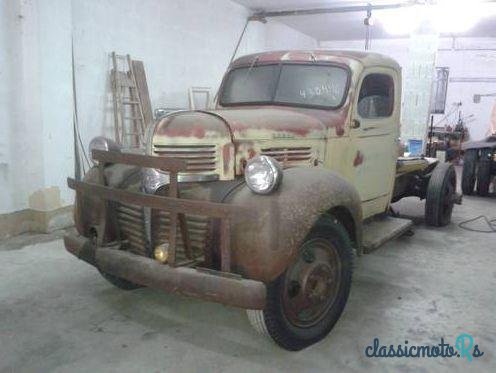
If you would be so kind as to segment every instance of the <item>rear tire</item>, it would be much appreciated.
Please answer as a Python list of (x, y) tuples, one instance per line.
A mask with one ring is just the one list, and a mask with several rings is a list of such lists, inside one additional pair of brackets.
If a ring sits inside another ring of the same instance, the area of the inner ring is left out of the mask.
[(321, 340), (329, 333), (342, 314), (349, 295), (351, 285), (353, 254), (351, 243), (347, 232), (343, 226), (332, 218), (319, 221), (307, 236), (300, 249), (298, 256), (282, 275), (267, 286), (267, 302), (264, 310), (247, 310), (249, 321), (258, 332), (270, 338), (281, 347), (287, 350), (294, 351), (300, 350)]
[(477, 179), (477, 173), (478, 151), (475, 149), (471, 149), (466, 151), (463, 160), (463, 164), (462, 181), (461, 185), (463, 194), (470, 195), (474, 193), (474, 191)]
[(491, 181), (491, 174), (492, 152), (492, 148), (484, 148), (481, 152), (481, 156), (478, 164), (477, 187), (477, 191), (480, 196), (487, 196), (489, 192), (489, 188)]
[(430, 178), (427, 189), (425, 209), (425, 220), (427, 225), (434, 226), (444, 226), (450, 223), (455, 198), (456, 188), (456, 173), (452, 164), (448, 163), (440, 163), (435, 168)]

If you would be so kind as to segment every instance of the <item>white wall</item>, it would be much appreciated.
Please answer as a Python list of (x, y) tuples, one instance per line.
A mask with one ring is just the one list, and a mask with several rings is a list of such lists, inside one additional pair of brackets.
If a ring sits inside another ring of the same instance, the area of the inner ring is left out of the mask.
[[(17, 65), (18, 53), (15, 47), (17, 43), (11, 38), (7, 37), (9, 30), (15, 29), (15, 24), (16, 20), (13, 16), (15, 9), (10, 2), (0, 2), (0, 19), (6, 21), (0, 22), (0, 107), (0, 191), (4, 192), (0, 199), (0, 211), (4, 211), (10, 209), (12, 205), (12, 197), (10, 187), (12, 180), (10, 173), (10, 124), (12, 121), (13, 114), (14, 94), (15, 96), (13, 81), (15, 74), (13, 70), (13, 66)], [(17, 62), (14, 65), (13, 61)]]
[[(442, 38), (438, 49), (436, 66), (446, 66), (450, 68), (450, 78), (469, 77), (491, 77), (496, 78), (496, 38), (464, 38), (456, 39), (454, 44), (452, 38)], [(454, 102), (462, 102), (462, 112), (464, 116), (474, 114), (474, 120), (468, 124), (472, 139), (482, 139), (486, 134), (492, 108), (496, 103), (496, 98), (492, 97), (483, 98), (480, 104), (473, 103), (473, 95), (479, 93), (487, 93), (496, 92), (496, 81), (487, 83), (477, 82), (458, 83), (449, 81), (447, 97), (446, 112), (450, 111)], [(408, 39), (379, 39), (372, 41), (371, 50), (388, 55), (396, 59), (404, 69), (408, 64)], [(339, 49), (347, 49), (364, 50), (364, 40), (355, 40), (353, 41), (327, 41), (319, 43), (320, 48)], [(435, 123), (443, 117), (443, 115), (435, 115)]]
[[(52, 210), (72, 203), (73, 194), (66, 186), (66, 177), (73, 175), (72, 99), (71, 37), (74, 43), (75, 66), (79, 122), (85, 148), (92, 137), (102, 134), (112, 135), (112, 116), (109, 80), (110, 62), (109, 54), (113, 51), (144, 61), (150, 94), (153, 107), (187, 107), (187, 89), (192, 86), (218, 86), (249, 13), (248, 9), (228, 0), (10, 0), (0, 2), (0, 161), (0, 214), (23, 209)], [(237, 55), (272, 49), (314, 48), (317, 42), (311, 38), (277, 22), (251, 22)]]
[(72, 143), (65, 140), (71, 125), (72, 111), (67, 94), (67, 62), (67, 36), (70, 26), (70, 3), (63, 0), (56, 0), (49, 2), (54, 9), (46, 8), (46, 2), (28, 0), (2, 2), (0, 29), (0, 38), (7, 48), (4, 60), (0, 60), (0, 73), (2, 77), (2, 91), (0, 91), (0, 112), (7, 120), (2, 123), (0, 139), (6, 143), (8, 150), (0, 170), (1, 188), (0, 213), (23, 209), (29, 207), (39, 210), (53, 209), (62, 206), (61, 192), (67, 199), (70, 192), (58, 187), (65, 183), (63, 175), (71, 172)]
[[(73, 4), (74, 39), (75, 48), (78, 106), (83, 141), (86, 145), (95, 134), (112, 135), (113, 128), (111, 98), (109, 87), (110, 51), (120, 54), (129, 53), (133, 59), (144, 60), (152, 107), (186, 108), (188, 104), (187, 95), (188, 88), (192, 86), (212, 87), (216, 91), (249, 13), (245, 8), (233, 2), (213, 0), (203, 1), (167, 1), (167, 7), (162, 0), (132, 1), (110, 0), (104, 1), (90, 0)], [(237, 55), (272, 49), (287, 49), (316, 47), (316, 41), (282, 24), (275, 22), (262, 23), (250, 22)]]
[(265, 40), (266, 38), (265, 46), (265, 50), (302, 49), (315, 49), (318, 47), (318, 43), (315, 39), (286, 25), (276, 21), (269, 20), (265, 25), (266, 31)]

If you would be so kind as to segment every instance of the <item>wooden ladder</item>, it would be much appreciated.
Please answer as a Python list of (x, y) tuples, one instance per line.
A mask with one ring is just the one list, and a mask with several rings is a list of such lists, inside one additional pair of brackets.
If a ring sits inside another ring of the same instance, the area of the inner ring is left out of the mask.
[(115, 140), (125, 148), (140, 148), (144, 143), (146, 126), (142, 104), (139, 94), (136, 78), (132, 66), (132, 61), (129, 54), (125, 55), (118, 55), (112, 51), (112, 58), (113, 68), (111, 73), (114, 117), (115, 133)]

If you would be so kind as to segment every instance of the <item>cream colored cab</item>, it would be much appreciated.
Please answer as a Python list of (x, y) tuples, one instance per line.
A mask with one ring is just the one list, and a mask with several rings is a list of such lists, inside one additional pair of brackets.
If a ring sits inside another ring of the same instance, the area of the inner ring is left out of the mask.
[(351, 162), (346, 162), (353, 166), (351, 178), (361, 197), (363, 210), (363, 217), (366, 218), (386, 211), (391, 200), (396, 171), (396, 162), (398, 154), (398, 143), (400, 124), (401, 78), (397, 70), (387, 67), (374, 66), (365, 68), (360, 75), (353, 100), (350, 118), (350, 146), (348, 154), (353, 158)]

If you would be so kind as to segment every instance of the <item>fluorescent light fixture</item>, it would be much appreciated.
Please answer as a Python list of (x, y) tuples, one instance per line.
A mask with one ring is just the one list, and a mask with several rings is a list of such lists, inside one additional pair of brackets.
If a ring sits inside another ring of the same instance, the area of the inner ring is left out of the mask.
[(435, 31), (442, 33), (459, 33), (467, 31), (473, 27), (479, 20), (496, 14), (496, 3), (491, 3), (480, 0), (439, 0), (434, 3), (428, 4), (419, 4), (404, 8), (383, 10), (374, 12), (374, 16), (378, 23), (382, 25), (385, 31), (393, 35), (406, 35), (411, 33), (422, 26), (426, 26)]

